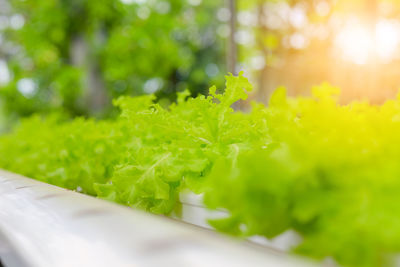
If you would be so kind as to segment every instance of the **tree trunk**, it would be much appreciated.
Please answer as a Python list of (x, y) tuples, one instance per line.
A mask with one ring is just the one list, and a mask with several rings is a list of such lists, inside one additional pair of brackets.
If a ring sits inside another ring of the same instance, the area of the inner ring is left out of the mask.
[(236, 32), (236, 20), (237, 22), (236, 13), (236, 0), (229, 0), (230, 19), (229, 23), (230, 27), (230, 31), (229, 42), (227, 62), (228, 71), (235, 75), (237, 75), (236, 62), (237, 64), (237, 47), (235, 38)]
[(85, 100), (85, 104), (89, 110), (89, 113), (94, 114), (99, 114), (104, 108), (108, 102), (108, 98), (106, 89), (99, 67), (97, 60), (92, 56), (90, 52), (90, 48), (85, 40), (82, 36), (78, 36), (72, 40), (71, 44), (70, 55), (72, 64), (76, 66), (80, 67), (84, 70), (85, 74), (83, 83), (85, 90), (84, 96)]

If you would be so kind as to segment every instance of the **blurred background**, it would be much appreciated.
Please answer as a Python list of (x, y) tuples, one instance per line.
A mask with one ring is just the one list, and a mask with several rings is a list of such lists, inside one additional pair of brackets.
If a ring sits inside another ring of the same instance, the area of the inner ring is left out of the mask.
[(252, 99), (267, 103), (269, 95), (278, 86), (286, 86), (290, 95), (308, 95), (311, 87), (326, 81), (342, 89), (341, 101), (345, 103), (357, 99), (367, 99), (374, 103), (380, 103), (386, 99), (395, 96), (400, 86), (400, 2), (395, 0), (175, 0), (0, 0), (0, 124), (4, 126), (22, 117), (37, 113), (62, 112), (70, 116), (86, 116), (109, 117), (114, 115), (111, 100), (121, 95), (135, 95), (155, 93), (162, 105), (174, 101), (176, 92), (188, 89), (195, 95), (207, 93), (209, 85), (214, 84), (223, 89), (224, 77), (228, 72), (238, 73), (242, 69), (257, 88)]

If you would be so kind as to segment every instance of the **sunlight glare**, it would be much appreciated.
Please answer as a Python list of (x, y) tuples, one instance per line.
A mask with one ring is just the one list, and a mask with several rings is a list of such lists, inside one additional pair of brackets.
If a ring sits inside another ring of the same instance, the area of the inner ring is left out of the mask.
[(381, 20), (376, 25), (376, 50), (377, 54), (383, 61), (387, 62), (391, 60), (396, 53), (400, 42), (399, 26), (394, 23), (386, 20)]
[(366, 64), (374, 59), (378, 59), (384, 62), (390, 61), (396, 55), (400, 42), (400, 33), (398, 25), (388, 20), (381, 20), (376, 23), (374, 28), (369, 27), (365, 24), (353, 21), (345, 25), (337, 34), (335, 40), (335, 46), (340, 49), (341, 54), (344, 59), (359, 65), (363, 65)]
[(373, 33), (365, 26), (360, 23), (349, 23), (338, 33), (335, 40), (335, 44), (341, 51), (342, 55), (345, 59), (357, 64), (361, 65), (366, 64), (374, 48), (374, 40)]

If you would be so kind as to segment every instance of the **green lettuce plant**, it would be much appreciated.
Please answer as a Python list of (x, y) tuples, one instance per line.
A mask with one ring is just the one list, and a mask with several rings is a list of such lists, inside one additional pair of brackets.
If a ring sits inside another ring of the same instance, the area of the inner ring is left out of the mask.
[(204, 195), (204, 203), (210, 209), (225, 209), (229, 215), (225, 218), (209, 221), (216, 229), (243, 238), (256, 235), (272, 238), (290, 230), (296, 231), (303, 239), (293, 251), (319, 259), (330, 257), (343, 266), (379, 266), (394, 265), (393, 258), (400, 250), (400, 193), (400, 141), (400, 98), (389, 100), (381, 105), (372, 105), (366, 102), (355, 102), (345, 105), (338, 103), (339, 89), (325, 84), (313, 88), (311, 97), (288, 98), (283, 88), (276, 90), (268, 106), (253, 103), (251, 112), (233, 111), (232, 106), (236, 101), (246, 99), (252, 87), (245, 77), (226, 76), (226, 89), (222, 92), (211, 86), (208, 96), (191, 97), (188, 92), (179, 93), (177, 102), (167, 107), (154, 103), (154, 96), (122, 97), (113, 102), (121, 111), (120, 117), (112, 120), (66, 119), (58, 114), (44, 118), (36, 116), (25, 120), (12, 131), (0, 138), (0, 167), (39, 180), (159, 214), (170, 214), (179, 209), (179, 193), (185, 190)]

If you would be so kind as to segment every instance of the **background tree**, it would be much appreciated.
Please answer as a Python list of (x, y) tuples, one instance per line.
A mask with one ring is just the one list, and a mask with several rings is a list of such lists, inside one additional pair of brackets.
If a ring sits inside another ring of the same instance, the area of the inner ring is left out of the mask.
[(161, 99), (173, 99), (176, 91), (189, 88), (193, 94), (204, 93), (209, 83), (221, 84), (225, 72), (224, 41), (217, 35), (218, 21), (214, 18), (219, 6), (224, 5), (220, 1), (176, 0), (167, 1), (155, 0), (144, 1), (136, 0), (101, 0), (97, 1), (81, 0), (10, 0), (10, 16), (6, 17), (9, 27), (4, 27), (4, 36), (12, 49), (8, 49), (6, 57), (12, 78), (10, 82), (3, 86), (0, 90), (4, 111), (12, 115), (20, 116), (62, 108), (72, 115), (104, 114), (109, 109), (111, 99), (122, 94), (132, 95), (156, 92)]
[(354, 99), (367, 99), (377, 103), (394, 96), (398, 90), (400, 82), (399, 70), (400, 64), (400, 6), (398, 1), (388, 0), (316, 0), (268, 1), (239, 1), (238, 21), (239, 65), (252, 76), (252, 80), (258, 84), (257, 100), (267, 102), (269, 96), (274, 89), (282, 85), (286, 86), (290, 94), (295, 95), (309, 93), (312, 86), (326, 81), (342, 88), (342, 101), (347, 102)]
[(327, 81), (342, 88), (342, 101), (366, 98), (378, 102), (393, 96), (399, 87), (400, 42), (399, 3), (393, 0), (227, 0), (98, 0), (1, 0), (0, 30), (1, 34), (0, 51), (0, 70), (6, 61), (10, 80), (6, 83), (0, 81), (0, 98), (4, 112), (10, 120), (33, 113), (61, 109), (72, 115), (94, 115), (103, 116), (109, 114), (111, 99), (123, 94), (134, 95), (155, 92), (162, 103), (174, 100), (175, 92), (189, 88), (193, 94), (206, 93), (209, 84), (221, 85), (223, 75), (230, 71), (237, 72), (243, 69), (259, 89), (253, 98), (266, 103), (272, 91), (280, 85), (286, 86), (290, 94), (307, 94), (312, 86)]

